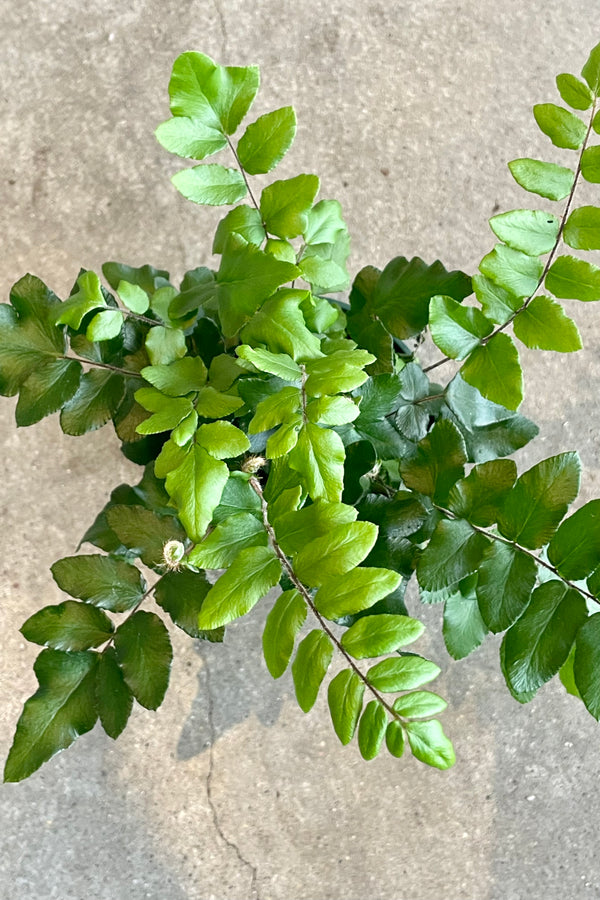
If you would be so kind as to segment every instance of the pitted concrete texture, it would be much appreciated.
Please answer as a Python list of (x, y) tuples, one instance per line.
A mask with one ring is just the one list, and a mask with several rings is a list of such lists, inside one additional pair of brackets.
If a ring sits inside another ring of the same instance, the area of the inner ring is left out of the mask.
[[(21, 274), (31, 270), (64, 296), (81, 266), (96, 269), (106, 258), (167, 267), (179, 277), (188, 267), (210, 262), (211, 236), (218, 215), (185, 202), (168, 182), (179, 163), (156, 144), (152, 129), (168, 115), (166, 90), (172, 61), (184, 49), (198, 49), (227, 64), (260, 63), (263, 83), (255, 114), (292, 103), (300, 120), (295, 146), (279, 169), (279, 178), (314, 170), (322, 179), (321, 196), (340, 198), (353, 236), (352, 270), (413, 253), (471, 271), (495, 242), (486, 221), (495, 212), (528, 203), (508, 173), (505, 161), (520, 156), (563, 159), (534, 127), (532, 103), (555, 100), (554, 75), (579, 70), (591, 46), (600, 39), (597, 0), (423, 0), (419, 2), (242, 0), (96, 0), (0, 0), (0, 225), (2, 298)], [(183, 635), (174, 635), (176, 659), (167, 701), (155, 715), (139, 709), (116, 744), (97, 728), (23, 784), (2, 787), (0, 897), (6, 900), (243, 900), (379, 900), (556, 900), (600, 897), (598, 770), (600, 731), (578, 702), (550, 684), (531, 705), (520, 707), (509, 697), (499, 673), (496, 639), (463, 663), (450, 663), (439, 635), (440, 612), (412, 605), (433, 627), (429, 648), (445, 669), (439, 689), (451, 702), (443, 721), (456, 744), (458, 765), (446, 774), (385, 755), (366, 765), (354, 746), (341, 750), (333, 734), (324, 697), (308, 717), (297, 709), (288, 675), (274, 683), (259, 656), (262, 609), (230, 629), (225, 645), (197, 647)], [(37, 648), (24, 642), (17, 629), (39, 607), (60, 600), (48, 568), (56, 558), (70, 554), (112, 485), (139, 477), (108, 429), (77, 439), (62, 436), (55, 418), (16, 432), (13, 400), (1, 401), (1, 750), (6, 755), (23, 701), (36, 689), (32, 668)], [(560, 450), (580, 447), (585, 469), (581, 502), (599, 494), (598, 423), (600, 313), (596, 305), (569, 304), (585, 338), (585, 351), (571, 356), (525, 353), (527, 399), (523, 409), (541, 424), (540, 438), (517, 458), (521, 467)]]

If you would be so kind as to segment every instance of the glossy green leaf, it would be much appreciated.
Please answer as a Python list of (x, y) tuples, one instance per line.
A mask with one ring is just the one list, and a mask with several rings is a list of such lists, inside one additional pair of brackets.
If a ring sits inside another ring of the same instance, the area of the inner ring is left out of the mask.
[(449, 297), (436, 296), (431, 299), (429, 316), (431, 333), (434, 343), (449, 357), (455, 359), (464, 359), (493, 329), (493, 324), (475, 307), (464, 306)]
[(574, 659), (576, 647), (574, 644), (565, 663), (564, 662), (559, 671), (559, 678), (567, 692), (578, 699), (582, 699), (575, 681), (574, 670)]
[(241, 550), (225, 573), (217, 581), (205, 598), (199, 617), (199, 627), (203, 629), (212, 629), (225, 625), (249, 612), (278, 582), (281, 575), (281, 564), (270, 547), (256, 546)]
[(299, 644), (295, 657), (292, 663), (292, 673), (297, 701), (302, 711), (308, 713), (316, 701), (320, 686), (330, 665), (333, 654), (333, 644), (327, 635), (319, 629), (313, 629)]
[[(300, 273), (296, 266), (276, 259), (245, 240), (239, 234), (231, 234), (226, 243), (217, 275), (219, 316), (225, 337), (229, 337), (236, 333), (255, 312), (264, 300), (268, 298), (277, 287), (294, 279)], [(272, 351), (280, 350), (268, 341), (264, 341)], [(245, 334), (243, 338), (245, 343), (252, 343)], [(283, 348), (282, 352), (287, 352), (287, 348)]]
[(497, 244), (493, 250), (482, 259), (479, 267), (482, 274), (498, 285), (520, 298), (524, 298), (530, 296), (536, 292), (543, 273), (543, 265), (541, 260), (502, 244)]
[(581, 110), (587, 110), (592, 104), (593, 100), (593, 96), (588, 86), (575, 76), (567, 73), (561, 73), (556, 78), (556, 82), (558, 90), (564, 102), (574, 109)]
[(294, 264), (296, 263), (296, 253), (292, 244), (287, 241), (274, 238), (269, 238), (265, 245), (265, 251), (276, 258)]
[(288, 354), (280, 353), (274, 353), (260, 348), (254, 349), (246, 345), (242, 345), (236, 349), (238, 356), (250, 362), (260, 371), (272, 374), (286, 381), (296, 382), (300, 380), (302, 372), (300, 368)]
[(90, 322), (86, 330), (86, 336), (89, 341), (106, 341), (115, 338), (120, 334), (123, 324), (123, 314), (120, 310), (110, 309), (99, 312), (95, 315)]
[(66, 324), (75, 330), (79, 329), (85, 316), (93, 310), (106, 307), (106, 302), (102, 292), (99, 277), (94, 271), (84, 271), (79, 276), (76, 283), (77, 289), (61, 306), (56, 308), (56, 324)]
[(81, 364), (77, 361), (64, 359), (55, 359), (35, 368), (21, 387), (15, 413), (17, 426), (24, 426), (31, 425), (60, 409), (72, 398), (78, 389), (80, 382), (82, 370)]
[(567, 220), (563, 232), (563, 237), (566, 243), (574, 249), (585, 250), (600, 250), (600, 208), (592, 206), (584, 206), (572, 211)]
[(216, 230), (213, 243), (213, 253), (223, 253), (229, 236), (234, 233), (239, 234), (246, 242), (258, 246), (262, 245), (266, 238), (266, 234), (262, 222), (260, 213), (256, 208), (246, 205), (240, 205), (231, 210), (219, 223)]
[(584, 141), (586, 133), (586, 127), (579, 117), (564, 108), (551, 104), (538, 104), (533, 107), (534, 116), (540, 130), (549, 137), (553, 144), (558, 147), (575, 150), (579, 149)]
[(123, 622), (117, 629), (114, 639), (114, 648), (126, 682), (138, 703), (148, 709), (156, 710), (161, 704), (168, 686), (172, 655), (172, 648), (168, 632), (158, 615), (144, 611), (137, 611)]
[(576, 638), (574, 664), (574, 676), (576, 686), (588, 711), (596, 720), (600, 720), (600, 613), (596, 613), (588, 618), (579, 629)]
[(92, 604), (98, 607), (116, 612), (124, 612), (136, 605), (141, 599), (146, 589), (146, 584), (139, 570), (134, 566), (120, 559), (95, 554), (69, 557), (57, 560), (51, 567), (53, 578), (61, 589), (72, 596)]
[(490, 219), (490, 226), (498, 238), (514, 249), (535, 257), (548, 253), (552, 250), (557, 240), (561, 221), (553, 214), (537, 210), (516, 209), (495, 216)]
[(373, 266), (367, 266), (362, 269), (355, 278), (350, 295), (350, 309), (347, 313), (347, 327), (349, 335), (362, 347), (369, 351), (376, 357), (376, 361), (370, 368), (371, 374), (392, 373), (394, 367), (393, 338), (381, 322), (372, 308), (375, 290), (381, 271)]
[(403, 729), (401, 723), (396, 720), (393, 720), (388, 723), (385, 736), (387, 748), (391, 755), (399, 759), (403, 755), (405, 743)]
[(258, 90), (259, 82), (259, 71), (256, 66), (242, 67), (225, 67), (216, 65), (209, 57), (197, 52), (187, 52), (180, 55), (175, 61), (169, 87), (171, 110), (175, 116), (192, 116), (200, 119), (213, 127), (220, 128), (227, 134), (233, 134), (247, 112)]
[(591, 183), (600, 183), (600, 146), (594, 146), (586, 148), (583, 152), (581, 159), (581, 173), (586, 180)]
[(133, 698), (131, 691), (124, 679), (123, 673), (118, 663), (114, 649), (110, 646), (99, 656), (96, 679), (96, 701), (99, 718), (105, 731), (111, 738), (116, 739), (124, 730), (132, 710)]
[(284, 239), (290, 239), (302, 234), (307, 226), (307, 214), (311, 208), (319, 188), (319, 178), (315, 175), (302, 174), (293, 178), (274, 182), (263, 189), (260, 201), (260, 212), (268, 233)]
[(307, 614), (307, 605), (299, 592), (295, 589), (282, 592), (275, 602), (267, 617), (263, 634), (262, 643), (264, 656), (267, 667), (273, 678), (277, 679), (284, 673), (288, 666), (293, 652), (295, 638), (305, 621)]
[(505, 324), (522, 305), (522, 299), (479, 273), (472, 278), (475, 294), (482, 307), (485, 317), (498, 324)]
[(306, 364), (307, 378), (305, 388), (308, 396), (314, 397), (352, 391), (366, 381), (369, 376), (363, 370), (365, 366), (375, 361), (374, 357), (365, 350), (357, 349), (342, 350), (334, 351), (329, 355), (310, 360)]
[(18, 723), (13, 744), (9, 753), (4, 772), (4, 782), (18, 782), (29, 776), (59, 751), (69, 746), (78, 736), (91, 730), (97, 719), (95, 696), (95, 684), (98, 655), (90, 652), (71, 653), (47, 649), (39, 655), (34, 665), (34, 671), (39, 683), (37, 692), (27, 700)]
[[(310, 360), (322, 356), (320, 348), (320, 339), (307, 328), (300, 306), (308, 296), (308, 292), (290, 289), (284, 289), (279, 291), (264, 303), (241, 333), (242, 340), (252, 345), (263, 344), (272, 352), (286, 354), (296, 361)], [(287, 266), (288, 274), (291, 265), (273, 260), (279, 266)]]
[(416, 619), (401, 615), (380, 614), (367, 616), (358, 619), (343, 635), (341, 641), (341, 647), (355, 659), (372, 658), (390, 653), (413, 642), (421, 636), (424, 630), (424, 625)]
[(181, 170), (171, 178), (174, 185), (185, 198), (199, 204), (217, 206), (235, 204), (246, 196), (247, 188), (242, 175), (237, 169), (232, 169), (216, 164), (206, 164)]
[(445, 710), (448, 704), (443, 698), (433, 692), (425, 691), (415, 691), (411, 693), (405, 694), (394, 701), (393, 708), (396, 713), (405, 718), (425, 718), (439, 713)]
[(570, 580), (579, 580), (590, 574), (596, 567), (600, 558), (600, 500), (592, 500), (579, 509), (572, 515), (563, 521), (548, 546), (548, 559), (557, 569), (560, 575)]
[(246, 452), (250, 448), (250, 443), (245, 433), (232, 423), (225, 421), (217, 421), (201, 425), (196, 432), (196, 443), (203, 448), (212, 456), (218, 459), (234, 458)]
[(367, 680), (376, 690), (386, 693), (408, 690), (419, 687), (424, 684), (437, 678), (441, 671), (439, 667), (431, 661), (415, 655), (409, 655), (400, 657), (386, 659), (367, 670)]
[(112, 622), (101, 609), (72, 600), (68, 600), (58, 605), (45, 607), (27, 619), (20, 630), (26, 640), (58, 650), (82, 651), (95, 647), (106, 642), (111, 636), (113, 631)]
[(446, 502), (450, 490), (457, 480), (464, 475), (464, 464), (467, 459), (463, 440), (455, 426), (447, 420), (439, 419), (429, 433), (418, 445), (414, 452), (401, 461), (400, 470), (402, 479), (409, 488), (432, 497), (435, 502), (441, 504)]
[(477, 347), (468, 357), (461, 370), (461, 376), (465, 381), (478, 389), (484, 397), (511, 410), (516, 410), (523, 400), (523, 378), (517, 349), (509, 335), (502, 333), (497, 333), (484, 345)]
[(215, 569), (226, 568), (230, 566), (239, 552), (246, 547), (267, 546), (267, 535), (261, 522), (249, 512), (242, 512), (229, 517), (217, 525), (203, 541), (195, 546), (187, 558), (190, 564), (199, 568), (208, 569)]
[(184, 332), (178, 329), (159, 326), (152, 327), (146, 336), (145, 347), (152, 366), (169, 365), (185, 356), (187, 349)]
[(145, 367), (141, 371), (142, 376), (160, 392), (170, 397), (179, 397), (191, 392), (200, 390), (206, 384), (207, 370), (201, 358), (187, 356), (168, 365), (157, 365)]
[(214, 390), (216, 389), (209, 385), (200, 389), (195, 405), (198, 414), (207, 419), (219, 419), (233, 413), (243, 405), (243, 401), (240, 397)]
[(205, 123), (202, 119), (184, 116), (176, 116), (159, 125), (155, 132), (156, 138), (164, 149), (181, 157), (197, 160), (202, 160), (215, 153), (227, 146), (227, 139), (220, 129)]
[(578, 495), (581, 465), (576, 452), (566, 452), (542, 461), (520, 476), (508, 497), (498, 522), (501, 533), (509, 539), (532, 549), (539, 547), (551, 539), (559, 523), (565, 514), (569, 505)]
[(70, 400), (63, 406), (60, 417), (61, 428), (67, 435), (80, 435), (101, 427), (114, 415), (123, 397), (125, 388), (123, 376), (106, 369), (94, 369), (83, 374), (77, 390)]
[(526, 158), (520, 158), (507, 163), (511, 173), (519, 185), (529, 192), (534, 193), (551, 200), (558, 201), (566, 198), (571, 191), (574, 183), (574, 172), (569, 168), (552, 163)]
[(318, 590), (314, 598), (315, 607), (327, 619), (337, 619), (360, 612), (373, 606), (376, 602), (394, 591), (401, 583), (401, 576), (396, 572), (381, 568), (357, 567), (341, 575), (328, 578)]
[[(103, 264), (102, 271), (104, 277), (111, 287), (119, 292), (121, 282), (125, 282), (131, 286), (138, 286), (148, 295), (152, 295), (163, 286), (167, 285), (169, 281), (169, 273), (164, 270), (160, 270), (146, 264), (140, 267), (132, 267), (122, 263), (111, 261)], [(130, 292), (136, 295), (141, 304), (142, 297), (136, 292)], [(128, 304), (123, 297), (123, 303)], [(128, 308), (134, 309), (130, 305)], [(138, 312), (135, 308), (133, 311)]]
[(333, 431), (308, 422), (301, 428), (297, 443), (289, 455), (288, 461), (291, 468), (299, 473), (310, 497), (314, 500), (323, 498), (333, 502), (340, 499), (343, 486), (345, 452), (341, 438)]
[(422, 591), (436, 592), (446, 588), (452, 588), (468, 575), (477, 570), (485, 549), (489, 543), (487, 538), (474, 530), (469, 523), (461, 519), (440, 521), (427, 546), (420, 555), (417, 565), (417, 577)]
[(337, 292), (347, 289), (350, 283), (350, 278), (345, 264), (350, 252), (350, 239), (348, 234), (345, 232), (340, 234), (336, 243), (312, 244), (306, 246), (298, 263), (305, 281), (310, 284), (314, 292), (318, 294), (326, 292)]
[(406, 734), (413, 756), (420, 761), (430, 766), (443, 770), (450, 768), (456, 761), (455, 754), (452, 744), (445, 734), (439, 721), (433, 720), (424, 722), (410, 722), (405, 725)]
[(116, 505), (110, 507), (106, 513), (108, 524), (121, 543), (130, 550), (133, 555), (138, 556), (145, 565), (152, 567), (160, 566), (164, 563), (163, 552), (164, 544), (170, 541), (185, 542), (186, 534), (177, 519), (171, 515), (162, 515), (141, 506)]
[(585, 302), (591, 302), (600, 299), (600, 268), (593, 265), (584, 260), (571, 256), (560, 256), (552, 263), (545, 280), (545, 286), (555, 297), (563, 299), (575, 299)]
[[(357, 510), (351, 506), (336, 502), (329, 502), (320, 499), (299, 510), (291, 510), (273, 520), (278, 542), (286, 554), (294, 554), (301, 550), (311, 541), (320, 537), (327, 536), (334, 527), (354, 522), (357, 517)], [(271, 514), (269, 505), (269, 516)]]
[(334, 576), (341, 576), (353, 569), (366, 557), (374, 545), (377, 535), (377, 526), (369, 522), (351, 522), (347, 524), (334, 526), (327, 534), (308, 542), (298, 553), (294, 561), (294, 568), (300, 579), (310, 586), (318, 586)]
[(593, 93), (597, 96), (600, 90), (600, 45), (596, 45), (592, 50), (582, 70), (582, 74)]
[(585, 600), (579, 592), (556, 580), (550, 580), (539, 585), (533, 593), (529, 604), (522, 616), (507, 632), (504, 639), (505, 662), (507, 678), (517, 692), (536, 690), (556, 674), (568, 656), (578, 629), (588, 616)]
[(487, 549), (479, 568), (479, 575), (476, 591), (480, 613), (488, 629), (494, 633), (504, 631), (518, 619), (528, 605), (537, 577), (537, 565), (534, 559), (516, 548), (499, 541), (493, 541)]
[(291, 146), (296, 132), (296, 116), (293, 108), (288, 106), (275, 110), (260, 117), (253, 123), (249, 125), (238, 143), (237, 151), (240, 162), (245, 171), (252, 175), (268, 173), (279, 163)]
[(403, 257), (397, 257), (386, 266), (379, 277), (374, 288), (371, 305), (372, 313), (376, 315), (390, 334), (399, 339), (407, 338), (422, 331), (428, 322), (429, 304), (431, 297), (438, 295), (448, 296), (459, 302), (471, 293), (472, 288), (470, 278), (460, 271), (448, 272), (438, 260), (430, 266), (417, 257), (409, 260)]
[(382, 704), (376, 700), (371, 700), (365, 708), (360, 720), (358, 730), (358, 742), (361, 755), (367, 761), (376, 757), (380, 750), (386, 733), (387, 721), (387, 714)]
[(154, 596), (159, 606), (168, 613), (174, 623), (191, 637), (212, 642), (222, 642), (224, 635), (224, 629), (204, 630), (199, 628), (198, 619), (204, 600), (212, 586), (203, 572), (192, 572), (184, 569), (180, 571), (167, 571), (156, 584)]
[(531, 349), (551, 350), (561, 352), (573, 352), (582, 348), (582, 342), (577, 326), (574, 321), (565, 314), (561, 305), (544, 296), (536, 296), (516, 317), (513, 324), (515, 336)]
[(301, 406), (300, 389), (292, 387), (284, 387), (279, 392), (268, 397), (257, 404), (255, 414), (248, 426), (248, 434), (256, 434), (271, 429), (295, 417)]
[(189, 538), (195, 542), (201, 541), (212, 519), (213, 511), (220, 501), (223, 490), (229, 476), (229, 470), (226, 464), (210, 455), (204, 448), (194, 444), (182, 463), (167, 474), (165, 486), (178, 511), (179, 516)]
[(215, 509), (213, 521), (219, 523), (231, 515), (243, 512), (250, 512), (262, 520), (261, 507), (261, 502), (257, 494), (248, 483), (250, 476), (245, 473), (235, 471), (230, 473), (230, 477), (225, 485), (219, 504)]
[[(480, 646), (488, 632), (488, 628), (482, 618), (475, 593), (471, 585), (470, 590), (460, 585), (459, 590), (451, 595), (446, 601), (444, 606), (443, 635), (446, 648), (451, 657), (456, 660), (463, 659)], [(464, 585), (477, 580), (477, 574), (465, 580)]]
[(62, 356), (66, 349), (63, 331), (55, 326), (56, 311), (60, 308), (60, 300), (37, 278), (27, 274), (11, 288), (10, 297), (11, 305), (0, 304), (0, 394), (11, 396), (18, 392), (19, 388), (31, 375), (33, 370)]
[(303, 235), (306, 244), (315, 244), (334, 243), (342, 231), (347, 231), (347, 227), (343, 218), (341, 204), (336, 200), (321, 200), (314, 205), (307, 214), (307, 223)]
[(280, 426), (275, 433), (271, 434), (268, 438), (266, 446), (266, 454), (267, 459), (274, 459), (286, 456), (295, 448), (297, 444), (302, 421), (301, 415), (297, 414), (293, 420)]
[(135, 392), (135, 400), (145, 409), (153, 413), (150, 417), (142, 421), (136, 428), (138, 434), (153, 434), (172, 430), (193, 411), (193, 405), (190, 399), (182, 397), (168, 397), (154, 388), (142, 388)]
[(344, 669), (333, 678), (328, 687), (328, 703), (335, 732), (342, 744), (347, 745), (353, 738), (362, 709), (365, 687), (364, 683), (355, 672), (349, 669)]
[(516, 464), (511, 460), (489, 460), (491, 461), (474, 466), (467, 477), (457, 482), (450, 491), (447, 504), (448, 508), (458, 516), (477, 526), (486, 527), (496, 522), (500, 510), (517, 477)]
[[(324, 425), (340, 425), (349, 423), (358, 417), (359, 413), (359, 407), (349, 398), (338, 396), (329, 397), (325, 396), (312, 400), (307, 405), (306, 413), (309, 420), (314, 423), (320, 423)], [(369, 466), (366, 471), (367, 471), (373, 466)]]

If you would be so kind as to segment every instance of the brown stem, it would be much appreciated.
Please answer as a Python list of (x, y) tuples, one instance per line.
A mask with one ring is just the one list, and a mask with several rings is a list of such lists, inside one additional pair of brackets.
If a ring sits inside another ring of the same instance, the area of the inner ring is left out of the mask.
[[(516, 542), (506, 538), (496, 533), (475, 525), (469, 522), (470, 527), (475, 531), (489, 538), (503, 543), (514, 548), (525, 555), (529, 556), (539, 565), (550, 571), (559, 579), (570, 588), (577, 591), (585, 597), (594, 601), (595, 603), (600, 604), (600, 600), (592, 594), (561, 575), (556, 567), (541, 558), (531, 551)], [(451, 519), (455, 520), (461, 518), (452, 512), (436, 504), (433, 504), (442, 514)]]
[(83, 357), (72, 356), (68, 355), (63, 355), (58, 358), (80, 362), (95, 367), (107, 369), (128, 377), (138, 378), (143, 380), (143, 376), (138, 372), (129, 370), (106, 363), (101, 362)]
[[(595, 97), (586, 134), (581, 147), (572, 187), (569, 193), (561, 219), (555, 243), (547, 259), (535, 289), (512, 314), (505, 323), (499, 325), (488, 335), (479, 341), (479, 346), (485, 346), (494, 336), (507, 328), (519, 314), (523, 312), (537, 295), (545, 280), (547, 274), (553, 262), (561, 240), (564, 229), (574, 198), (581, 171), (581, 165), (582, 157), (588, 143), (596, 110), (598, 98)], [(427, 372), (443, 364), (452, 358), (445, 356), (432, 365), (422, 369)]]
[(281, 563), (287, 575), (307, 604), (318, 621), (320, 626), (357, 676), (387, 711), (392, 718), (404, 723), (404, 719), (398, 715), (393, 708), (370, 683), (341, 644), (317, 609), (310, 593), (304, 585), (298, 578), (290, 562), (278, 543), (273, 527), (268, 518), (268, 507), (260, 484), (256, 477), (251, 477), (249, 483), (259, 497), (261, 504), (263, 523), (273, 549)]

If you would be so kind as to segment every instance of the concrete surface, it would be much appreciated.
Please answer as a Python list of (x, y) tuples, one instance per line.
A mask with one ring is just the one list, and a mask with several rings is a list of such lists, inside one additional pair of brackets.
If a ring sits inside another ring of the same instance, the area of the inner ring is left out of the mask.
[[(414, 253), (471, 271), (494, 242), (485, 222), (493, 212), (526, 202), (504, 166), (510, 158), (552, 152), (530, 117), (532, 103), (554, 99), (553, 76), (561, 70), (577, 71), (599, 37), (597, 0), (423, 0), (419, 2), (182, 0), (60, 0), (0, 0), (0, 228), (2, 297), (24, 271), (33, 271), (64, 295), (82, 264), (93, 269), (109, 258), (168, 267), (177, 274), (207, 260), (215, 216), (185, 202), (168, 183), (178, 164), (154, 142), (152, 128), (168, 115), (166, 88), (172, 60), (185, 49), (199, 49), (226, 63), (259, 62), (264, 84), (255, 111), (293, 103), (301, 126), (280, 177), (313, 170), (322, 177), (322, 195), (341, 199), (353, 237), (352, 268)], [(366, 765), (355, 748), (339, 749), (323, 699), (306, 718), (294, 704), (289, 677), (272, 683), (259, 656), (262, 611), (230, 630), (226, 646), (200, 649), (178, 635), (171, 691), (156, 715), (139, 710), (116, 745), (96, 729), (22, 785), (1, 788), (0, 897), (4, 900), (241, 900), (255, 897), (265, 900), (499, 900), (589, 898), (600, 896), (598, 765), (600, 731), (580, 705), (550, 684), (533, 704), (521, 708), (511, 700), (499, 676), (495, 640), (462, 664), (450, 664), (435, 630), (430, 647), (445, 668), (441, 689), (452, 701), (444, 719), (457, 747), (458, 765), (446, 774), (384, 756)], [(78, 440), (62, 436), (54, 419), (16, 433), (11, 400), (0, 403), (1, 615), (1, 751), (5, 756), (22, 703), (36, 686), (31, 667), (37, 651), (17, 633), (24, 617), (60, 597), (48, 570), (55, 558), (70, 553), (112, 484), (135, 476), (108, 429)], [(524, 409), (538, 419), (543, 433), (519, 464), (579, 446), (585, 466), (583, 501), (599, 494), (598, 413), (600, 313), (596, 305), (570, 304), (585, 336), (586, 350), (573, 358), (541, 353), (526, 358), (528, 397)]]

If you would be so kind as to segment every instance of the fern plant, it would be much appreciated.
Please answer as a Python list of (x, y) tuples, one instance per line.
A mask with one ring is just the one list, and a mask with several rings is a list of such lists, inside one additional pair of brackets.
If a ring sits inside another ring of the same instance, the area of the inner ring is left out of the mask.
[[(0, 393), (17, 396), (16, 425), (30, 425), (59, 410), (63, 432), (79, 436), (112, 421), (126, 457), (144, 467), (137, 485), (119, 485), (82, 538), (86, 551), (56, 561), (51, 574), (69, 599), (34, 612), (21, 628), (24, 638), (43, 647), (34, 667), (40, 688), (25, 704), (5, 768), (5, 781), (21, 781), (99, 721), (110, 738), (117, 738), (126, 726), (134, 701), (152, 711), (161, 704), (168, 685), (172, 651), (164, 614), (194, 639), (221, 643), (227, 626), (262, 601), (271, 603), (263, 636), (264, 661), (275, 679), (290, 666), (298, 704), (305, 713), (313, 707), (335, 654), (341, 663), (326, 687), (333, 728), (343, 745), (354, 740), (367, 761), (385, 748), (396, 758), (409, 750), (418, 760), (444, 770), (456, 761), (439, 719), (447, 702), (430, 688), (441, 669), (418, 650), (424, 626), (405, 605), (406, 587), (415, 575), (422, 603), (440, 603), (444, 642), (453, 659), (464, 659), (491, 633), (504, 633), (499, 660), (509, 690), (518, 702), (527, 702), (556, 674), (596, 719), (600, 712), (600, 499), (567, 514), (579, 488), (580, 466), (576, 452), (561, 452), (519, 475), (511, 455), (534, 438), (538, 428), (517, 411), (524, 396), (518, 346), (570, 353), (582, 348), (580, 334), (559, 300), (600, 300), (600, 269), (578, 252), (600, 250), (600, 208), (575, 204), (579, 182), (600, 183), (599, 44), (583, 66), (582, 78), (559, 74), (556, 87), (568, 109), (548, 102), (534, 107), (535, 121), (555, 146), (573, 151), (572, 166), (521, 158), (508, 164), (517, 184), (537, 196), (535, 207), (496, 214), (489, 223), (498, 240), (473, 277), (434, 262), (396, 257), (382, 269), (366, 267), (350, 282), (346, 267), (350, 238), (337, 200), (318, 199), (319, 178), (308, 173), (255, 188), (252, 178), (270, 173), (292, 146), (297, 122), (291, 106), (275, 110), (240, 129), (260, 86), (257, 67), (222, 67), (203, 54), (187, 51), (175, 61), (169, 87), (171, 117), (156, 130), (162, 147), (197, 164), (179, 170), (172, 181), (183, 196), (198, 204), (231, 208), (218, 224), (212, 248), (219, 264), (190, 270), (177, 286), (165, 270), (107, 262), (101, 275), (82, 269), (68, 298), (61, 301), (41, 280), (28, 274), (13, 286), (9, 304), (0, 305)], [(427, 367), (418, 360), (427, 337), (443, 355)], [(231, 166), (203, 160), (222, 152)]]

